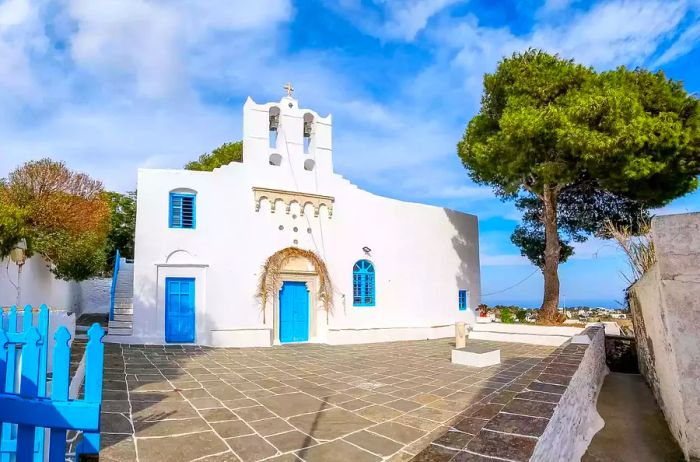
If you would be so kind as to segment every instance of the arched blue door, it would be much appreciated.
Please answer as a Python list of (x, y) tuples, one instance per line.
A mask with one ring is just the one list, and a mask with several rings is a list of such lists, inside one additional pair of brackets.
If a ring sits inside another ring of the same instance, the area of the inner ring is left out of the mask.
[(280, 292), (279, 301), (279, 337), (281, 343), (292, 342), (299, 342), (308, 341), (309, 335), (309, 296), (306, 283), (297, 281), (284, 281)]

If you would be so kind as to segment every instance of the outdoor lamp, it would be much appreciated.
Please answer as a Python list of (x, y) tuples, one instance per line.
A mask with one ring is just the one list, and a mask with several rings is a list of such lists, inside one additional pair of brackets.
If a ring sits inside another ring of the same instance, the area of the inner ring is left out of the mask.
[(27, 247), (25, 239), (21, 239), (10, 252), (10, 259), (16, 264), (21, 267), (26, 261), (27, 255), (27, 251), (26, 253)]
[(371, 248), (370, 248), (366, 246), (365, 246), (361, 249), (367, 254), (369, 254), (371, 252)]

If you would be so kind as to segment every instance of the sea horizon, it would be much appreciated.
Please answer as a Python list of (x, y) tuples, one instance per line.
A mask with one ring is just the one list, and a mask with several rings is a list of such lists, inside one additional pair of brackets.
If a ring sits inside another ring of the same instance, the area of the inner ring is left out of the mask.
[[(610, 298), (592, 299), (578, 299), (560, 298), (559, 307), (572, 308), (581, 306), (588, 307), (602, 307), (611, 309), (622, 310), (626, 309), (624, 302), (621, 298), (618, 300)], [(507, 299), (493, 298), (487, 297), (481, 302), (491, 306), (499, 305), (514, 306), (518, 306), (522, 308), (539, 308), (541, 305), (541, 300), (529, 300)]]

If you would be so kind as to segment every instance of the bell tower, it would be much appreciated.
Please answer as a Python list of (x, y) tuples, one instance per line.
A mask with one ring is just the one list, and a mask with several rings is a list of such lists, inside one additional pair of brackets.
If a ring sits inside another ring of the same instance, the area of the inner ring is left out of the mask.
[[(292, 173), (296, 180), (312, 175), (329, 175), (333, 173), (332, 150), (332, 115), (322, 117), (313, 110), (301, 108), (297, 99), (292, 96), (294, 89), (290, 82), (283, 87), (287, 93), (279, 101), (262, 104), (255, 103), (250, 97), (246, 100), (243, 111), (243, 162), (258, 170), (275, 169)], [(276, 172), (271, 174), (277, 176)]]

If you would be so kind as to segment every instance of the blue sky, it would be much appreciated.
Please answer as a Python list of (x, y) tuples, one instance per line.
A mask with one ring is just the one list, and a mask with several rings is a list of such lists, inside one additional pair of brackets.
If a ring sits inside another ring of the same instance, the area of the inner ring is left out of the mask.
[[(258, 102), (280, 99), (284, 82), (292, 81), (301, 105), (334, 115), (335, 170), (366, 189), (387, 196), (445, 206), (479, 215), (481, 235), (482, 286), (487, 302), (516, 302), (537, 305), (542, 285), (540, 273), (523, 259), (508, 238), (519, 217), (512, 205), (496, 200), (490, 190), (470, 183), (454, 148), (478, 107), (483, 73), (493, 71), (500, 58), (533, 45), (603, 70), (622, 65), (661, 68), (672, 78), (684, 81), (690, 92), (700, 91), (700, 0), (614, 0), (594, 2), (567, 0), (524, 1), (448, 0), (197, 0), (0, 0), (0, 177), (24, 161), (49, 155), (103, 180), (107, 188), (122, 191), (134, 188), (137, 167), (178, 167), (226, 141), (241, 138), (241, 107), (248, 94)], [(563, 301), (567, 304), (584, 302), (613, 305), (623, 297), (625, 263), (611, 243), (593, 240), (577, 246), (575, 257), (561, 267)], [(700, 211), (700, 192), (676, 201), (658, 213)], [(503, 291), (529, 276), (521, 285)]]

